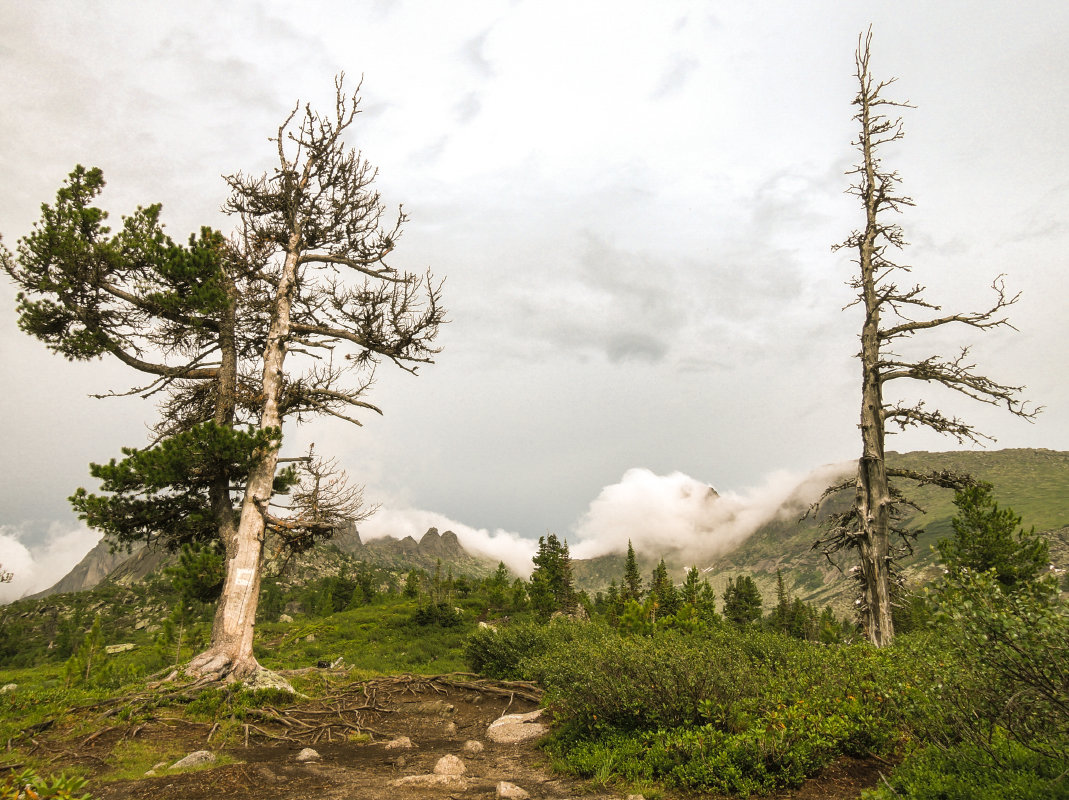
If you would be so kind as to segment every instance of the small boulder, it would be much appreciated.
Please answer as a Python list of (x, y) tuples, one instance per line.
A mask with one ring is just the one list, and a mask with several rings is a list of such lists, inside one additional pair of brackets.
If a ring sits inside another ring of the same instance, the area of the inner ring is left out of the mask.
[(321, 757), (319, 753), (312, 748), (307, 747), (303, 749), (297, 754), (296, 759), (299, 762), (305, 762), (318, 761)]
[(414, 746), (410, 738), (406, 736), (401, 736), (385, 743), (384, 749), (389, 750), (403, 750), (412, 749)]
[(204, 750), (199, 750), (193, 752), (171, 765), (170, 769), (186, 769), (201, 766), (212, 763), (216, 760), (215, 754), (210, 751)]
[(464, 743), (462, 750), (465, 755), (472, 756), (482, 753), (485, 749), (483, 743), (477, 740), (469, 740)]
[(105, 645), (105, 652), (108, 654), (115, 654), (132, 650), (136, 648), (136, 644), (132, 643), (120, 643), (122, 644)]
[(433, 771), (435, 775), (458, 776), (462, 775), (466, 772), (466, 767), (463, 761), (455, 755), (449, 754), (439, 759), (435, 766)]
[(279, 616), (278, 621), (281, 623), (293, 623), (293, 618), (289, 615), (284, 613)]
[(18, 685), (15, 683), (9, 683), (0, 687), (0, 695), (10, 693), (15, 691), (18, 689)]
[(273, 689), (296, 695), (296, 692), (291, 684), (282, 676), (275, 672), (263, 668), (259, 668), (243, 680), (244, 685), (248, 690)]
[(505, 715), (492, 722), (487, 731), (487, 738), (496, 743), (513, 744), (520, 743), (540, 738), (548, 733), (548, 727), (538, 721), (543, 713), (542, 708), (526, 714), (515, 714)]
[(496, 797), (505, 800), (527, 800), (530, 796), (528, 792), (515, 784), (506, 781), (502, 781), (497, 784)]

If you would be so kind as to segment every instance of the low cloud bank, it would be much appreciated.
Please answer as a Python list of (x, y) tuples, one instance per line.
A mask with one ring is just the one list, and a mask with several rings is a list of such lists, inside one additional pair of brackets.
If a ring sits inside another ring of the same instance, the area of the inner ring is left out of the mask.
[(573, 556), (584, 559), (625, 550), (630, 539), (637, 552), (650, 556), (683, 557), (689, 562), (715, 557), (734, 547), (778, 514), (793, 515), (817, 498), (833, 477), (849, 469), (849, 463), (820, 467), (805, 476), (785, 471), (772, 472), (758, 487), (718, 494), (711, 486), (679, 472), (659, 476), (644, 468), (629, 469), (618, 483), (604, 487), (574, 528), (575, 537), (571, 549)]
[[(572, 557), (584, 559), (626, 551), (629, 539), (639, 554), (694, 563), (727, 552), (777, 515), (799, 516), (835, 478), (852, 470), (851, 462), (822, 466), (804, 475), (780, 470), (771, 474), (757, 487), (718, 494), (711, 486), (679, 472), (660, 476), (645, 468), (628, 469), (619, 482), (603, 488), (567, 536)], [(529, 576), (538, 542), (511, 531), (476, 529), (435, 512), (416, 509), (381, 509), (359, 528), (364, 540), (389, 536), (419, 538), (431, 527), (455, 532), (466, 550), (502, 561), (517, 574)]]
[(36, 530), (34, 524), (12, 525), (0, 525), (0, 561), (3, 571), (13, 573), (12, 582), (0, 584), (0, 603), (7, 603), (48, 588), (69, 572), (101, 538), (101, 533), (80, 525), (55, 521), (49, 524), (43, 531)]

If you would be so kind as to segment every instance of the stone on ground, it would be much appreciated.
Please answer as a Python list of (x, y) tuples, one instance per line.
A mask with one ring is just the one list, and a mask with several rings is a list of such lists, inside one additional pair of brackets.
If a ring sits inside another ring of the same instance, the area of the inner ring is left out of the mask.
[(210, 751), (204, 750), (200, 750), (192, 752), (170, 766), (171, 769), (182, 769), (200, 766), (214, 762), (216, 758), (215, 754)]
[(439, 759), (434, 768), (433, 772), (437, 775), (459, 776), (464, 774), (466, 770), (465, 764), (461, 759), (454, 755), (448, 754)]
[(462, 750), (465, 754), (470, 756), (482, 753), (485, 749), (483, 743), (477, 740), (469, 740), (464, 743)]
[(515, 714), (505, 715), (494, 721), (487, 730), (487, 738), (496, 743), (515, 744), (540, 738), (548, 733), (548, 727), (537, 721), (543, 713), (542, 709), (525, 714)]
[(403, 749), (412, 749), (414, 746), (411, 740), (408, 736), (401, 736), (385, 743), (384, 749), (388, 750)]
[(305, 747), (297, 754), (296, 759), (299, 762), (307, 762), (319, 760), (321, 757), (319, 753), (313, 748)]
[(505, 800), (527, 800), (530, 796), (528, 792), (515, 784), (506, 781), (502, 781), (498, 783), (496, 791), (496, 797)]
[(246, 688), (250, 690), (269, 689), (274, 689), (296, 695), (296, 692), (292, 685), (282, 676), (270, 670), (260, 668), (247, 677), (243, 682)]

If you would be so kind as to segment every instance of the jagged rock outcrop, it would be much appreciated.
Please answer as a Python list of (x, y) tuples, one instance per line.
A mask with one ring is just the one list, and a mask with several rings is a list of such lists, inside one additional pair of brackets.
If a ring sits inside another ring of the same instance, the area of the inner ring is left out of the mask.
[[(450, 531), (440, 534), (436, 528), (430, 528), (418, 542), (410, 535), (400, 539), (385, 537), (364, 542), (356, 526), (350, 524), (325, 543), (326, 549), (332, 547), (359, 560), (384, 569), (402, 572), (415, 568), (433, 572), (439, 561), (455, 573), (478, 577), (490, 575), (496, 566), (494, 562), (471, 554), (464, 549), (455, 533)], [(125, 586), (134, 584), (169, 564), (176, 557), (165, 550), (139, 545), (129, 551), (122, 549), (112, 552), (110, 545), (102, 538), (71, 571), (52, 586), (30, 597), (39, 598), (62, 593), (85, 591), (93, 588), (106, 579)], [(316, 559), (317, 549), (294, 560), (299, 565), (302, 560)], [(313, 572), (320, 574), (334, 574), (320, 564)]]

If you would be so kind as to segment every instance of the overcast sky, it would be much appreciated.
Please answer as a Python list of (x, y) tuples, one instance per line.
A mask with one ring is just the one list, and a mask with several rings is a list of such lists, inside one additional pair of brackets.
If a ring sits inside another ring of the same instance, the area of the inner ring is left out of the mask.
[[(1065, 253), (1069, 251), (1069, 5), (1063, 2), (809, 3), (625, 2), (249, 2), (45, 2), (0, 4), (0, 234), (12, 249), (76, 163), (100, 166), (109, 184), (101, 201), (116, 222), (139, 204), (162, 203), (167, 230), (178, 240), (205, 223), (228, 231), (221, 174), (270, 168), (272, 132), (298, 99), (326, 108), (338, 71), (363, 81), (363, 112), (349, 139), (379, 170), (379, 189), (412, 216), (392, 263), (444, 277), (449, 318), (438, 363), (416, 378), (382, 367), (371, 399), (386, 412), (361, 428), (321, 422), (292, 431), (287, 444), (333, 454), (385, 511), (369, 533), (410, 532), (436, 520), (464, 528), (471, 540), (527, 543), (552, 530), (579, 546), (595, 535), (597, 511), (637, 486), (674, 498), (706, 483), (737, 499), (775, 497), (811, 469), (857, 456), (859, 311), (849, 308), (850, 256), (829, 249), (860, 223), (860, 210), (844, 191), (852, 160), (853, 53), (859, 32), (873, 24), (873, 72), (898, 78), (891, 95), (911, 101), (904, 142), (884, 154), (918, 205), (903, 216), (915, 277), (946, 310), (979, 309), (1000, 272), (1022, 297), (1011, 316), (1019, 330), (918, 337), (918, 354), (970, 343), (983, 373), (1028, 388), (1026, 395), (1047, 408), (1034, 424), (922, 387), (917, 395), (976, 422), (1003, 447), (1069, 448)], [(0, 408), (7, 454), (0, 467), (0, 563), (47, 585), (92, 543), (64, 499), (88, 478), (87, 463), (117, 456), (121, 445), (142, 445), (155, 410), (147, 400), (91, 400), (89, 394), (133, 386), (137, 378), (111, 363), (68, 364), (16, 329), (13, 288), (0, 280)], [(953, 449), (953, 441), (911, 432), (891, 439), (892, 450)], [(625, 542), (635, 511), (612, 528)]]

